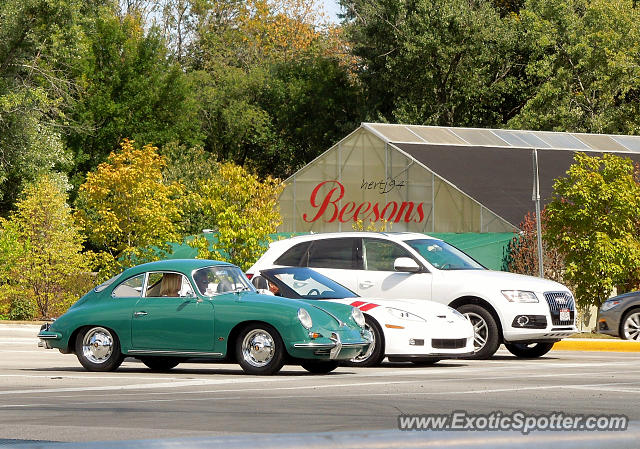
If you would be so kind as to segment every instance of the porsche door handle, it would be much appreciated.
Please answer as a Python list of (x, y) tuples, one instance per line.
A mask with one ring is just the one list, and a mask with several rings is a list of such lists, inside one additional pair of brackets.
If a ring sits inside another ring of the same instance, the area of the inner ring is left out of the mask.
[(359, 287), (364, 289), (365, 288), (369, 288), (373, 286), (374, 284), (373, 282), (369, 281), (362, 281), (361, 283), (360, 281)]
[(147, 312), (144, 311), (134, 312), (134, 317), (145, 316), (147, 315)]

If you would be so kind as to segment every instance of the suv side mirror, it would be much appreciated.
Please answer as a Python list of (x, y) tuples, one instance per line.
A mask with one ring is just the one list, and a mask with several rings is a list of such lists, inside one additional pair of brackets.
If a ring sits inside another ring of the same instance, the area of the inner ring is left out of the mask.
[(407, 272), (420, 272), (420, 267), (414, 259), (407, 257), (400, 257), (394, 260), (394, 268), (396, 271)]

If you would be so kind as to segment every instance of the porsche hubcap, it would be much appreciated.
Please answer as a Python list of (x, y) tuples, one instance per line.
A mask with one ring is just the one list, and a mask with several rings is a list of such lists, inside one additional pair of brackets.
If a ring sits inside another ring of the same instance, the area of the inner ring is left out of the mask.
[(633, 313), (625, 320), (624, 327), (624, 335), (626, 339), (640, 341), (640, 313)]
[(92, 329), (86, 333), (83, 339), (82, 349), (84, 357), (92, 363), (99, 364), (106, 362), (111, 356), (113, 349), (113, 338), (110, 332), (106, 329), (99, 327)]
[(482, 349), (485, 345), (487, 341), (488, 335), (488, 327), (484, 319), (479, 315), (473, 312), (469, 312), (464, 314), (470, 321), (473, 326), (474, 330), (474, 349), (476, 352)]
[(275, 352), (275, 344), (271, 335), (266, 331), (262, 329), (255, 329), (246, 334), (242, 344), (242, 351), (244, 360), (251, 365), (255, 367), (264, 367), (272, 360)]

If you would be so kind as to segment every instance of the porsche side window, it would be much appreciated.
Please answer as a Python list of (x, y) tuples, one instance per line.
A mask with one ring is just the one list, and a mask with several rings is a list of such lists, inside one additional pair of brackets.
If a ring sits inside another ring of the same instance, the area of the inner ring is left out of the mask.
[(193, 290), (190, 283), (184, 275), (178, 273), (162, 272), (153, 272), (149, 274), (145, 296), (148, 297), (186, 297), (193, 296)]
[(140, 297), (142, 292), (142, 288), (144, 279), (144, 274), (142, 274), (128, 279), (123, 282), (114, 289), (112, 296), (117, 298), (130, 297)]
[(394, 266), (395, 259), (401, 257), (412, 257), (409, 252), (395, 243), (382, 240), (363, 238), (364, 255), (365, 269), (369, 271), (395, 271)]

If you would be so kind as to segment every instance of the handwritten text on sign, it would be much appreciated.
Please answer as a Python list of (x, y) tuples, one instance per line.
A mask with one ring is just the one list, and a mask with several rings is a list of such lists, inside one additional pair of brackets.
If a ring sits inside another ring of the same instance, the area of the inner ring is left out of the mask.
[[(319, 183), (313, 190), (309, 200), (311, 206), (315, 211), (315, 215), (304, 213), (303, 220), (309, 223), (315, 222), (321, 218), (326, 222), (333, 222), (337, 220), (343, 223), (360, 220), (373, 222), (385, 220), (392, 222), (419, 223), (425, 220), (424, 203), (420, 202), (404, 201), (400, 203), (395, 201), (383, 202), (363, 202), (359, 204), (352, 201), (345, 201), (340, 208), (339, 203), (345, 196), (345, 187), (338, 180), (330, 180)], [(319, 192), (323, 187), (330, 188), (323, 197)]]

